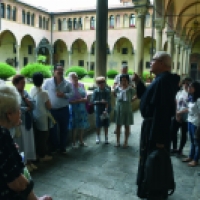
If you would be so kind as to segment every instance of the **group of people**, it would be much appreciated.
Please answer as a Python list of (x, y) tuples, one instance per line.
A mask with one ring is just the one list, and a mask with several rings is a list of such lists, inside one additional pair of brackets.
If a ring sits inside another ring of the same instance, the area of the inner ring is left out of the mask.
[[(0, 199), (11, 200), (23, 199), (34, 200), (51, 200), (50, 196), (36, 197), (33, 191), (33, 182), (25, 170), (25, 163), (29, 171), (33, 170), (38, 168), (32, 161), (38, 159), (42, 162), (48, 161), (52, 159), (52, 153), (59, 151), (61, 154), (66, 154), (68, 131), (71, 130), (73, 134), (72, 141), (72, 147), (77, 149), (77, 143), (80, 146), (87, 146), (83, 139), (84, 130), (89, 127), (88, 114), (86, 106), (87, 98), (87, 94), (83, 84), (79, 83), (77, 74), (73, 72), (69, 74), (69, 81), (65, 80), (63, 76), (64, 69), (61, 64), (54, 65), (54, 76), (48, 79), (43, 82), (44, 78), (41, 73), (34, 73), (33, 78), (34, 85), (29, 94), (25, 89), (25, 78), (20, 75), (14, 76), (12, 82), (15, 87), (10, 87), (3, 84), (0, 85), (0, 189)], [(132, 103), (136, 98), (140, 99), (140, 108), (141, 114), (144, 120), (142, 124), (140, 144), (140, 156), (138, 169), (137, 184), (138, 185), (137, 196), (141, 198), (146, 198), (149, 200), (159, 200), (167, 198), (167, 191), (161, 189), (149, 190), (144, 185), (146, 162), (151, 153), (158, 149), (164, 149), (169, 152), (171, 144), (173, 142), (173, 148), (171, 152), (180, 155), (186, 142), (186, 135), (188, 130), (191, 140), (191, 150), (188, 157), (182, 161), (189, 162), (189, 166), (197, 166), (200, 152), (199, 124), (200, 126), (200, 86), (197, 81), (193, 82), (187, 77), (182, 83), (182, 90), (178, 91), (178, 87), (180, 80), (179, 76), (171, 73), (171, 65), (172, 61), (170, 55), (165, 52), (157, 52), (154, 56), (151, 62), (151, 70), (156, 76), (155, 80), (147, 87), (136, 73), (133, 77), (128, 75), (128, 70), (127, 66), (122, 66), (122, 74), (115, 78), (114, 91), (114, 95), (116, 103), (114, 108), (111, 107), (111, 90), (106, 84), (106, 77), (96, 77), (96, 83), (97, 87), (93, 92), (89, 104), (94, 107), (94, 111), (96, 122), (96, 133), (97, 131), (96, 141), (98, 145), (101, 141), (101, 128), (104, 128), (105, 136), (105, 144), (109, 143), (108, 132), (110, 111), (114, 109), (115, 120), (116, 126), (116, 147), (121, 147), (120, 138), (121, 127), (125, 126), (125, 135), (123, 147), (127, 148), (130, 131), (130, 127), (133, 123)], [(180, 148), (177, 150), (177, 132), (180, 127), (182, 128), (182, 134)], [(24, 152), (24, 155), (20, 156), (19, 152)]]

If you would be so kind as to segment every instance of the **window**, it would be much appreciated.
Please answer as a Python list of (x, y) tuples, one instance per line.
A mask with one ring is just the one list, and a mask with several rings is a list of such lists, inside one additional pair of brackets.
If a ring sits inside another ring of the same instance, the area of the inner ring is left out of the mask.
[(117, 15), (116, 20), (116, 27), (119, 28), (120, 26), (120, 15)]
[(94, 17), (91, 17), (90, 24), (90, 29), (93, 30), (95, 29), (95, 21)]
[(39, 28), (42, 28), (42, 18), (43, 17), (39, 16)]
[(24, 18), (26, 18), (24, 9), (22, 12), (22, 23), (25, 24), (26, 23), (26, 19)]
[(60, 63), (63, 65), (61, 66), (65, 66), (65, 60), (60, 60), (59, 64)]
[(93, 72), (94, 68), (95, 64), (96, 63), (92, 62), (90, 64), (90, 70), (92, 70)]
[(11, 19), (11, 9), (10, 5), (7, 5), (7, 19)]
[(114, 16), (110, 16), (110, 28), (114, 28)]
[(95, 48), (93, 46), (91, 49), (91, 54), (94, 55), (95, 53)]
[(73, 20), (73, 29), (76, 30), (77, 30), (77, 19), (75, 17)]
[(150, 69), (150, 62), (146, 62), (146, 69)]
[(4, 18), (5, 18), (5, 8), (4, 3), (1, 3), (1, 17)]
[(79, 60), (78, 62), (78, 66), (83, 66), (84, 68), (84, 60)]
[(72, 21), (70, 17), (68, 20), (68, 29), (71, 30), (72, 30)]
[(31, 24), (30, 19), (30, 12), (28, 12), (27, 15), (27, 25), (30, 25)]
[(79, 18), (78, 21), (78, 26), (79, 30), (82, 30), (82, 18)]
[(145, 19), (145, 25), (146, 27), (150, 27), (150, 15), (151, 14), (147, 13)]
[(130, 19), (130, 25), (128, 26), (132, 27), (135, 27), (135, 15), (133, 14), (131, 14)]
[(46, 25), (46, 20), (44, 16), (43, 18), (43, 28), (45, 31), (46, 27), (45, 28)]
[(12, 17), (13, 21), (16, 21), (16, 7), (14, 7), (12, 11)]
[(28, 54), (31, 55), (33, 54), (33, 50), (32, 45), (28, 45)]
[(124, 27), (128, 27), (129, 25), (129, 18), (127, 14), (124, 14), (123, 19), (123, 25)]
[(126, 61), (122, 61), (122, 66), (128, 66), (128, 62)]
[(62, 24), (60, 19), (58, 19), (58, 31), (61, 31), (62, 29)]
[(31, 25), (34, 26), (35, 24), (35, 15), (33, 13), (31, 16)]
[(28, 63), (28, 57), (24, 57), (23, 61), (24, 59), (24, 65), (25, 67)]
[(128, 48), (122, 48), (122, 54), (128, 54)]
[(46, 30), (49, 30), (49, 19), (47, 19), (46, 22)]

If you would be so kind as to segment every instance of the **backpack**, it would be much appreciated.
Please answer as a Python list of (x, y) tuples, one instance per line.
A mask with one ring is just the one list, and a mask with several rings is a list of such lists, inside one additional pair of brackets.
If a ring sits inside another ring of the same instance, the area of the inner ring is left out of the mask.
[(144, 173), (145, 172), (144, 176), (143, 189), (144, 190), (148, 197), (148, 193), (152, 191), (161, 191), (165, 197), (166, 198), (174, 193), (176, 184), (175, 186), (173, 169), (170, 156), (168, 152), (164, 149), (158, 149), (154, 151), (147, 157)]

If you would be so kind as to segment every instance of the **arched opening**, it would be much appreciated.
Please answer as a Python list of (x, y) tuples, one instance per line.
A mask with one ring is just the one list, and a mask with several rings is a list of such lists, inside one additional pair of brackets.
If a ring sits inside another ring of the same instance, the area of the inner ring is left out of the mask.
[(25, 24), (26, 22), (26, 14), (24, 10), (22, 10), (22, 23)]
[(46, 22), (46, 30), (49, 30), (49, 19), (47, 19)]
[(58, 31), (62, 31), (62, 24), (61, 19), (58, 19)]
[(130, 17), (129, 27), (135, 27), (135, 20), (136, 22), (135, 18), (136, 19), (134, 14), (131, 14)]
[(90, 22), (90, 29), (93, 30), (95, 29), (95, 18), (93, 17), (91, 17)]
[(22, 38), (20, 46), (20, 60), (21, 66), (25, 66), (29, 63), (31, 63), (35, 62), (35, 46), (36, 48), (35, 42), (32, 36), (28, 35), (26, 35)]
[(63, 40), (60, 39), (58, 40), (54, 43), (54, 54), (53, 63), (62, 63), (63, 66), (68, 66), (68, 52), (66, 44)]
[(111, 68), (120, 71), (120, 69), (123, 64), (127, 64), (132, 71), (133, 71), (134, 61), (134, 48), (131, 41), (127, 38), (126, 37), (122, 37), (115, 42), (113, 51), (113, 55), (114, 59), (112, 59), (108, 65)]
[(35, 26), (35, 17), (34, 12), (31, 16), (31, 26)]
[(7, 30), (4, 30), (0, 35), (0, 62), (5, 62), (9, 60), (9, 64), (13, 66), (13, 67), (17, 67), (17, 41), (15, 36), (11, 31)]
[(82, 17), (81, 19), (81, 16), (78, 20), (78, 29), (81, 30), (83, 29)]
[(30, 12), (27, 12), (27, 25), (30, 25), (32, 23), (30, 22), (31, 20), (30, 16), (31, 18), (30, 13)]
[(110, 23), (110, 28), (114, 28), (114, 22), (115, 20), (113, 15), (110, 16), (110, 20), (109, 25)]
[(46, 63), (49, 64), (51, 63), (51, 56), (50, 52), (51, 50), (51, 46), (49, 42), (46, 38), (43, 38), (40, 42), (37, 48), (36, 49), (37, 53), (36, 51), (37, 55), (42, 55), (46, 56), (47, 60), (46, 58)]
[(42, 16), (39, 16), (39, 28), (42, 28)]
[(5, 7), (4, 3), (1, 3), (1, 18), (5, 18)]
[(7, 19), (11, 19), (11, 9), (10, 5), (7, 5)]
[(12, 12), (12, 20), (15, 21), (16, 21), (17, 11), (16, 7), (13, 7)]
[(85, 67), (86, 69), (88, 59), (87, 46), (86, 42), (81, 39), (78, 39), (74, 41), (71, 48), (71, 54), (72, 52), (71, 59), (71, 66), (78, 66)]

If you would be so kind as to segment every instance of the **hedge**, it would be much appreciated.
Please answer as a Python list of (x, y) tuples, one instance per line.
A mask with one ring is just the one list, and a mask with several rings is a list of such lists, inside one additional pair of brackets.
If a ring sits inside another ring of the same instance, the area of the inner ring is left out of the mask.
[(81, 79), (86, 75), (88, 74), (86, 70), (82, 67), (78, 66), (74, 66), (70, 67), (68, 70), (67, 68), (66, 75), (67, 77), (69, 73), (72, 72), (76, 72), (76, 74), (77, 74), (79, 79)]
[(118, 76), (118, 71), (114, 70), (108, 70), (107, 73), (107, 77), (113, 79), (114, 79), (117, 74)]
[(91, 70), (89, 72), (88, 70), (88, 75), (91, 79), (92, 77), (93, 79), (95, 72)]
[(50, 78), (52, 75), (51, 70), (51, 66), (46, 65), (39, 63), (30, 63), (24, 67), (21, 71), (21, 74), (25, 76), (27, 78), (32, 78), (33, 74), (37, 72), (41, 72), (44, 76), (46, 78)]
[(15, 75), (16, 74), (16, 70), (11, 66), (6, 63), (0, 63), (0, 78), (4, 80), (5, 80)]

